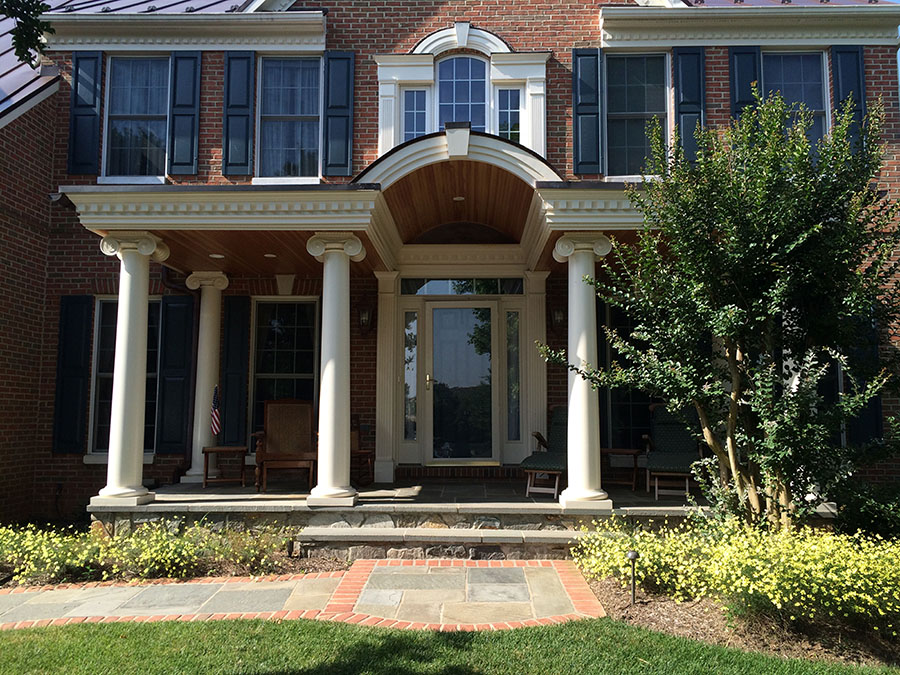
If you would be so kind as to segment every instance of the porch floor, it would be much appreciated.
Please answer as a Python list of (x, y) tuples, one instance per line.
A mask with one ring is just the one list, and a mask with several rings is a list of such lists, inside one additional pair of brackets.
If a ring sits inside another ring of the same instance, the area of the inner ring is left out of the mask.
[[(550, 494), (525, 496), (525, 480), (510, 481), (456, 482), (410, 481), (393, 484), (375, 484), (359, 487), (358, 503), (354, 510), (364, 511), (445, 510), (476, 510), (488, 512), (497, 509), (507, 512), (515, 510), (525, 513), (562, 513), (566, 512)], [(175, 510), (192, 506), (209, 511), (235, 511), (239, 510), (258, 511), (306, 510), (307, 487), (302, 482), (299, 489), (296, 481), (269, 481), (267, 493), (257, 492), (254, 486), (216, 485), (205, 488), (195, 484), (166, 485), (155, 489), (156, 501), (138, 509), (152, 510)], [(613, 504), (613, 513), (625, 515), (683, 516), (691, 506), (684, 496), (660, 495), (659, 501), (642, 489), (632, 491), (626, 487), (606, 487)], [(582, 514), (593, 511), (588, 503), (576, 510)], [(597, 514), (610, 515), (609, 509), (601, 509)]]

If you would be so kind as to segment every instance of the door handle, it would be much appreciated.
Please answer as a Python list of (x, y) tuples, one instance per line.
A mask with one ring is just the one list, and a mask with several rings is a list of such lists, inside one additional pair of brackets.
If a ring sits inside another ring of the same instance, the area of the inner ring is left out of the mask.
[(426, 389), (430, 391), (432, 383), (436, 382), (436, 381), (430, 374), (426, 374)]

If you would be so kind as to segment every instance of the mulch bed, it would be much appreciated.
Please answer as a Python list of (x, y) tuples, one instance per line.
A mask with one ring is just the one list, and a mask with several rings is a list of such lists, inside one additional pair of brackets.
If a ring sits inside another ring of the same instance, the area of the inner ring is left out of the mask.
[(789, 658), (818, 659), (853, 664), (900, 666), (900, 640), (889, 641), (872, 632), (854, 630), (845, 626), (820, 624), (805, 626), (785, 625), (773, 618), (757, 617), (750, 619), (739, 617), (729, 617), (724, 607), (710, 599), (679, 603), (666, 596), (647, 593), (638, 589), (635, 606), (631, 606), (630, 591), (613, 578), (598, 581), (588, 580), (589, 585), (611, 618), (636, 626), (712, 644)]

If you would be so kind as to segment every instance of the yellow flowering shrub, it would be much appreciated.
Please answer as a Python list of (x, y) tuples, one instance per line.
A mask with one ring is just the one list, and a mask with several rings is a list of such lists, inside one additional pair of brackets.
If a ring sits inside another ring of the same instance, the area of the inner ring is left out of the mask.
[(181, 523), (160, 521), (139, 526), (130, 533), (108, 537), (98, 532), (77, 530), (72, 527), (61, 529), (41, 528), (31, 525), (20, 527), (0, 527), (0, 575), (11, 574), (14, 581), (25, 584), (48, 583), (94, 579), (125, 578), (186, 577), (197, 575), (226, 564), (228, 568), (252, 574), (268, 573), (275, 568), (276, 562), (273, 555), (284, 543), (284, 535), (272, 529), (255, 532), (215, 531), (198, 524), (182, 530)]
[(597, 531), (588, 532), (571, 551), (577, 564), (591, 578), (614, 576), (626, 584), (630, 581), (631, 565), (624, 555), (629, 549), (639, 552), (635, 578), (642, 587), (667, 594), (679, 601), (708, 596), (719, 598), (732, 612), (767, 612), (792, 621), (825, 619), (865, 625), (895, 636), (900, 628), (900, 540), (886, 540), (876, 536), (838, 534), (808, 527), (792, 532), (770, 532), (732, 521), (700, 527), (687, 523), (651, 531), (630, 526), (619, 518), (597, 524)]

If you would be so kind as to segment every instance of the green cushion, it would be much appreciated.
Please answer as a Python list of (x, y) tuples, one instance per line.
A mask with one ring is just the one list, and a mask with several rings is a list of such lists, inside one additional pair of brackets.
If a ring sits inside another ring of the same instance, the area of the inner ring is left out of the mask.
[(520, 463), (520, 467), (524, 470), (531, 471), (565, 471), (567, 466), (567, 457), (566, 453), (556, 452), (535, 452)]
[(691, 467), (692, 463), (700, 459), (698, 451), (688, 452), (659, 452), (651, 451), (647, 457), (647, 469), (652, 472), (683, 473), (687, 474), (691, 473)]

